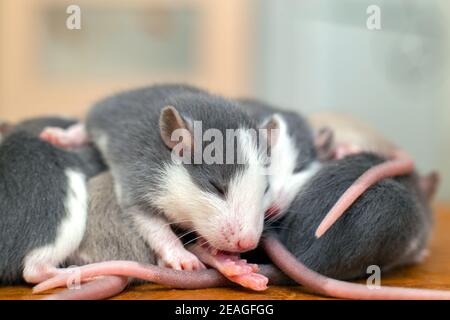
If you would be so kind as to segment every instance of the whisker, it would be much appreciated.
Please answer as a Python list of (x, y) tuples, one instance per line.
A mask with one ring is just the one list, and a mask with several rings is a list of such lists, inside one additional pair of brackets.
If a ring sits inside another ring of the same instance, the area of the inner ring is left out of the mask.
[(201, 236), (199, 236), (187, 242), (185, 245), (186, 246), (191, 243), (203, 237)]

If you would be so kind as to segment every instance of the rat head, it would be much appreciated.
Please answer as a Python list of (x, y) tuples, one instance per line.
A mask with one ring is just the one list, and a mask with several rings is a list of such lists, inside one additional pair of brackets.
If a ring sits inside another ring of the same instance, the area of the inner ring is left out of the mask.
[(160, 123), (160, 133), (163, 141), (172, 155), (172, 161), (162, 169), (161, 181), (162, 191), (156, 203), (170, 220), (194, 231), (212, 247), (229, 252), (243, 252), (253, 249), (257, 246), (262, 232), (264, 220), (263, 200), (267, 187), (266, 165), (267, 159), (266, 146), (275, 144), (275, 134), (278, 124), (276, 120), (269, 121), (260, 129), (243, 113), (230, 102), (221, 98), (208, 96), (202, 99), (191, 97), (183, 98), (181, 103), (165, 107), (161, 112)]
[(285, 113), (273, 115), (279, 125), (279, 130), (277, 142), (271, 149), (271, 160), (269, 170), (269, 191), (264, 201), (264, 205), (267, 219), (276, 219), (280, 217), (285, 213), (300, 190), (309, 179), (318, 171), (320, 167), (314, 145), (314, 138), (309, 126), (303, 118), (297, 114), (292, 112), (283, 112)]

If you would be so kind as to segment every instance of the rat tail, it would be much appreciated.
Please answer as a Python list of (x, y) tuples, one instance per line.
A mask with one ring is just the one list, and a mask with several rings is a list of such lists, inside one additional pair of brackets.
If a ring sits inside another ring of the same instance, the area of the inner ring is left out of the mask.
[(195, 289), (206, 288), (216, 286), (225, 286), (231, 284), (228, 280), (215, 270), (210, 269), (202, 270), (195, 272), (165, 268), (152, 265), (146, 265), (132, 261), (105, 261), (74, 268), (64, 269), (68, 272), (61, 272), (54, 277), (40, 283), (33, 288), (33, 293), (39, 293), (54, 288), (68, 286), (74, 278), (80, 282), (84, 282), (100, 276), (107, 276), (111, 275), (118, 276), (135, 278), (182, 289)]
[(49, 295), (41, 300), (93, 300), (106, 299), (114, 296), (120, 293), (125, 289), (129, 282), (128, 277), (120, 276), (103, 276), (105, 277), (97, 278), (85, 284), (82, 284), (79, 288), (74, 288), (62, 291), (55, 294)]
[(315, 232), (316, 238), (320, 238), (344, 213), (363, 193), (373, 185), (383, 179), (391, 177), (399, 176), (411, 173), (414, 169), (414, 162), (404, 151), (398, 151), (394, 156), (394, 158), (372, 167), (360, 176), (344, 193), (338, 200), (322, 221)]
[(265, 251), (277, 267), (279, 268), (287, 275), (295, 281), (316, 293), (326, 296), (338, 298), (350, 299), (375, 300), (450, 300), (450, 291), (394, 287), (377, 287), (372, 289), (365, 285), (332, 279), (322, 275), (310, 269), (295, 258), (274, 235), (268, 235), (263, 241), (263, 246)]

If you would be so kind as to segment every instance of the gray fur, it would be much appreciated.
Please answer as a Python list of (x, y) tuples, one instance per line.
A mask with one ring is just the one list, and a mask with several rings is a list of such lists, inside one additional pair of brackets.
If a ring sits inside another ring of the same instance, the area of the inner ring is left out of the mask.
[[(372, 154), (359, 154), (326, 164), (308, 183), (298, 195), (280, 226), (279, 232), (282, 242), (307, 266), (320, 273), (333, 278), (350, 279), (367, 276), (366, 270), (369, 265), (378, 265), (384, 272), (397, 266), (412, 263), (426, 247), (430, 235), (432, 222), (431, 210), (419, 188), (418, 178), (415, 174), (394, 178), (384, 179), (368, 189), (333, 226), (325, 235), (316, 240), (314, 231), (342, 193), (364, 172), (371, 167), (385, 160)], [(410, 243), (416, 238), (418, 246), (409, 250)]]
[[(65, 118), (57, 116), (49, 116), (47, 117), (42, 117), (27, 119), (11, 127), (11, 129), (6, 132), (5, 137), (6, 137), (10, 134), (17, 132), (27, 132), (31, 135), (38, 137), (45, 127), (54, 127), (67, 128), (77, 123), (79, 120), (72, 118)], [(71, 151), (79, 156), (83, 163), (83, 171), (87, 176), (89, 178), (94, 176), (106, 170), (106, 165), (103, 160), (99, 151), (91, 144), (88, 144), (72, 150)]]
[(74, 153), (59, 149), (39, 139), (37, 135), (43, 127), (50, 125), (65, 127), (75, 123), (74, 121), (51, 118), (41, 118), (20, 123), (8, 132), (0, 145), (0, 201), (1, 205), (0, 214), (0, 283), (5, 284), (22, 282), (23, 262), (26, 255), (32, 250), (54, 242), (59, 223), (67, 215), (64, 203), (66, 196), (68, 183), (65, 171), (68, 168), (86, 173), (86, 162)]
[[(189, 86), (183, 85), (160, 85), (135, 90), (118, 94), (100, 101), (93, 107), (86, 120), (86, 127), (91, 138), (97, 143), (112, 171), (115, 181), (121, 188), (122, 193), (121, 206), (126, 207), (137, 206), (147, 211), (153, 210), (145, 200), (152, 191), (158, 190), (160, 171), (163, 165), (171, 162), (171, 152), (162, 141), (159, 131), (159, 121), (161, 108), (171, 104), (178, 110), (185, 121), (202, 121), (204, 131), (210, 128), (214, 128), (220, 130), (225, 138), (225, 129), (252, 128), (257, 129), (255, 122), (239, 109), (236, 103)], [(213, 165), (184, 165), (197, 185), (203, 189), (215, 192), (210, 180), (225, 187), (232, 177), (244, 169), (246, 165), (230, 164), (215, 164)], [(107, 137), (107, 146), (101, 146), (102, 137)], [(235, 150), (240, 153), (238, 145)]]
[(127, 222), (127, 217), (123, 216), (115, 195), (112, 177), (109, 172), (98, 175), (90, 180), (88, 184), (89, 201), (88, 206), (88, 218), (84, 237), (77, 252), (67, 261), (67, 265), (81, 265), (112, 260), (128, 260), (135, 261), (146, 264), (155, 264), (155, 256), (151, 249), (132, 227), (131, 223)]

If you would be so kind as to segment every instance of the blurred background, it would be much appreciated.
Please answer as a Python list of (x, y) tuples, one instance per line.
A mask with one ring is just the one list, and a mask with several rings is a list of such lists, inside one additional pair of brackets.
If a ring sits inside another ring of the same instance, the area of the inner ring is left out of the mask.
[[(82, 116), (93, 102), (116, 91), (157, 82), (186, 82), (204, 87), (224, 95), (257, 97), (287, 109), (297, 110), (306, 114), (326, 110), (348, 112), (369, 123), (412, 154), (423, 174), (435, 168), (443, 175), (443, 182), (438, 196), (440, 200), (450, 201), (450, 69), (449, 58), (450, 2), (446, 0), (230, 0), (223, 1), (199, 0), (88, 0), (0, 0), (0, 119), (14, 121), (41, 114), (60, 114)], [(66, 12), (69, 5), (77, 5), (81, 10), (81, 29), (70, 29), (65, 25), (71, 13)], [(380, 7), (380, 28), (373, 30), (367, 27), (369, 5)]]

